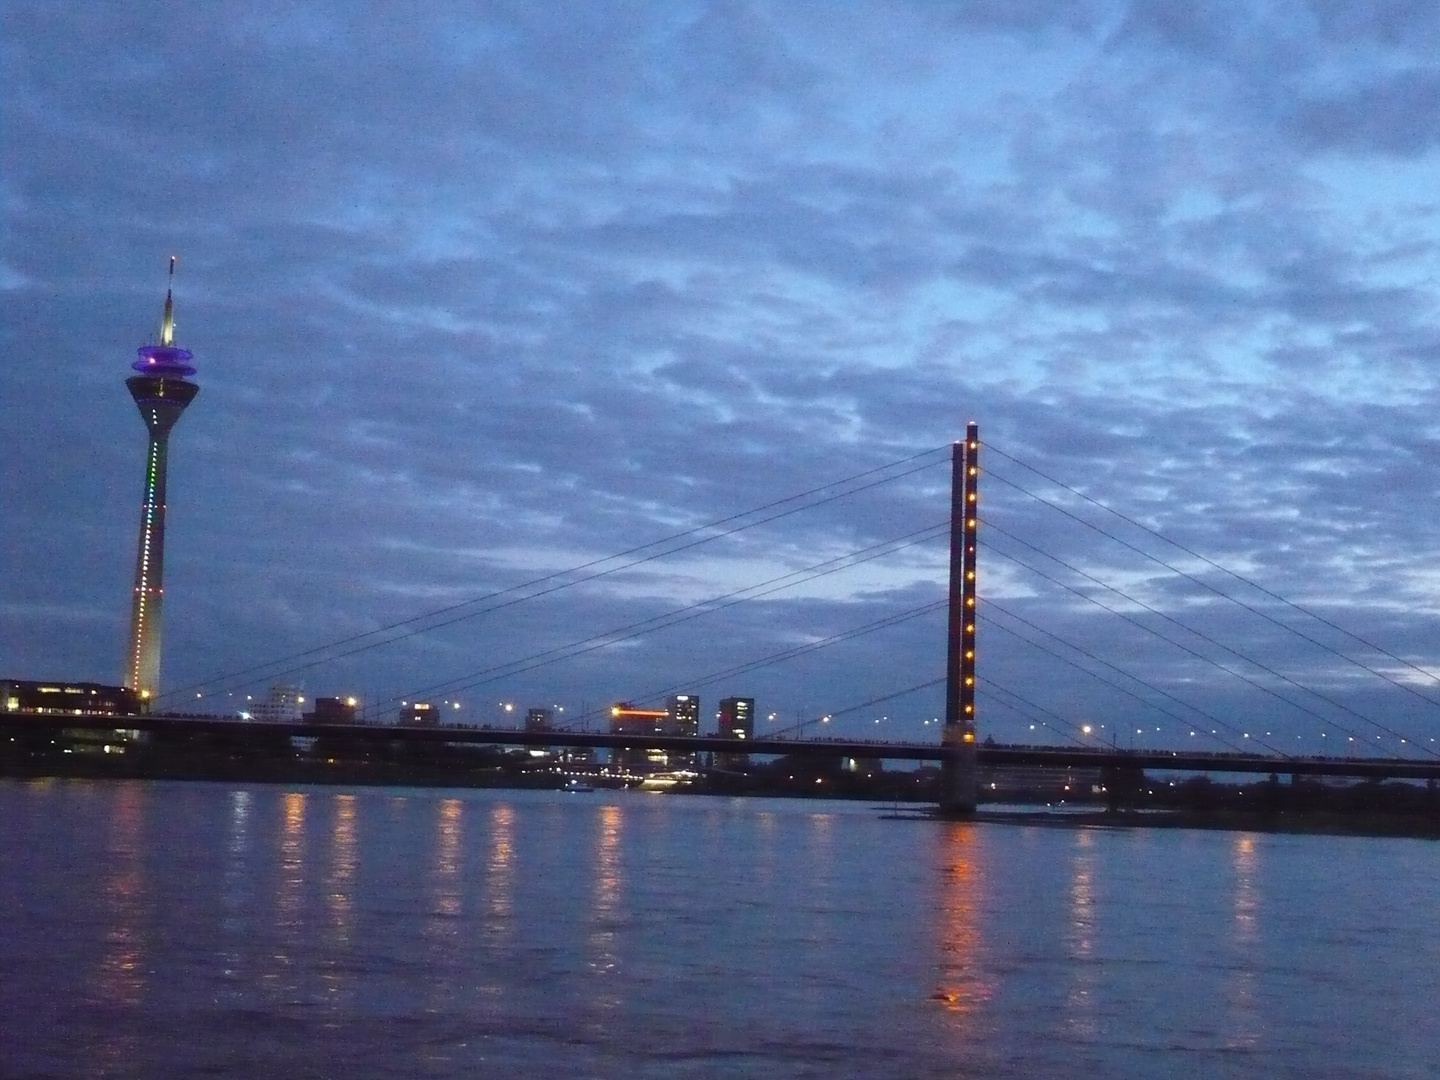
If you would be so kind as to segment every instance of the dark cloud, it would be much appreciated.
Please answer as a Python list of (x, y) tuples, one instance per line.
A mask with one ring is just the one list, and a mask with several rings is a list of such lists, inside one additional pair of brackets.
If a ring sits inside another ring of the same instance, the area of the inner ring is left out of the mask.
[(1324, 38), (1337, 45), (1353, 45), (1357, 42), (1372, 42), (1389, 47), (1404, 49), (1416, 47), (1423, 49), (1427, 41), (1432, 43), (1440, 29), (1440, 14), (1433, 5), (1421, 0), (1379, 0), (1359, 5), (1340, 0), (1311, 0), (1307, 6)]
[(1352, 153), (1376, 153), (1415, 157), (1433, 150), (1440, 139), (1440, 70), (1430, 68), (1383, 74), (1366, 84), (1318, 96), (1299, 105), (1294, 126), (1303, 139), (1315, 149), (1340, 150)]

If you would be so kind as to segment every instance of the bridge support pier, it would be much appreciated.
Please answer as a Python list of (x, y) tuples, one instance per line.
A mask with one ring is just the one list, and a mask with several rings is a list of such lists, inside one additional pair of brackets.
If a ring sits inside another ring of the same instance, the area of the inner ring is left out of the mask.
[(947, 751), (941, 761), (940, 814), (947, 816), (967, 816), (975, 812), (978, 796), (978, 777), (975, 717), (978, 487), (978, 424), (968, 423), (965, 441), (952, 446), (952, 470), (946, 711), (942, 742)]
[(976, 746), (972, 743), (951, 746), (941, 762), (939, 809), (942, 816), (953, 817), (964, 817), (972, 815), (976, 810), (978, 798), (978, 768)]

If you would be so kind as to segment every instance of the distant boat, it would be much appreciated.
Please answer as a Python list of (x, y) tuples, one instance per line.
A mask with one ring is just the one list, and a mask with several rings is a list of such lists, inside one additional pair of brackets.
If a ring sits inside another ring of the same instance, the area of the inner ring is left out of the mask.
[(689, 772), (658, 772), (646, 775), (639, 786), (641, 791), (669, 791), (678, 788), (684, 789), (693, 785), (696, 775)]
[(594, 787), (580, 780), (572, 778), (567, 781), (560, 790), (576, 793), (586, 793), (595, 791)]

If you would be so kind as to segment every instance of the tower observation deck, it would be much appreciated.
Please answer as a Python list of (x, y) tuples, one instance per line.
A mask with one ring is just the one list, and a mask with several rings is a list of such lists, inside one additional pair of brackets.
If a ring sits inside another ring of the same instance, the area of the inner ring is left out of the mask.
[(141, 346), (126, 384), (146, 426), (149, 435), (135, 567), (125, 681), (145, 703), (152, 701), (159, 695), (163, 593), (164, 537), (168, 440), (171, 430), (200, 387), (186, 378), (195, 374), (191, 352), (174, 344), (173, 279), (176, 260), (172, 257), (158, 344)]

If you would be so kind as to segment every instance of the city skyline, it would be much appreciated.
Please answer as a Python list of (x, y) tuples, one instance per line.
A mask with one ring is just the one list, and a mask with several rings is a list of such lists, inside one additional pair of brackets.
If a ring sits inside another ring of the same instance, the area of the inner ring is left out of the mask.
[[(261, 699), (272, 681), (387, 702), (451, 685), (465, 702), (599, 703), (696, 689), (706, 701), (741, 693), (784, 715), (836, 713), (944, 675), (943, 609), (723, 682), (706, 677), (944, 600), (945, 537), (646, 635), (621, 629), (944, 523), (948, 445), (975, 419), (982, 433), (978, 734), (1022, 740), (1033, 721), (988, 694), (987, 678), (1083, 723), (1178, 724), (1018, 641), (1012, 612), (1205, 709), (1309, 739), (1320, 721), (1096, 609), (1068, 586), (1154, 624), (1160, 611), (1324, 694), (1417, 736), (1433, 729), (1436, 653), (1437, 219), (1429, 172), (1440, 146), (1433, 44), (1440, 17), (1421, 3), (1168, 6), (1138, 1), (1065, 5), (839, 6), (823, 18), (778, 4), (643, 5), (610, 14), (309, 5), (273, 16), (196, 12), (154, 25), (98, 4), (10, 9), (0, 111), (6, 170), (0, 301), (12, 356), (42, 348), (47, 378), (19, 362), (4, 370), (6, 561), (0, 604), (2, 675), (113, 682), (122, 666), (139, 432), (115, 384), (115, 360), (146, 339), (164, 259), (180, 254), (184, 342), (205, 358), (206, 402), (171, 464), (165, 687), (225, 693), (220, 676), (475, 600), (896, 462), (914, 461), (911, 475), (697, 547), (296, 673), (264, 670), (238, 689)], [(1402, 691), (1160, 569), (1066, 514), (1105, 528), (1333, 647), (1380, 665)], [(840, 730), (916, 736), (944, 707), (938, 687), (836, 717)], [(1081, 499), (1092, 498), (1404, 659), (1366, 650)], [(1186, 643), (1288, 696), (1298, 692), (1186, 632)], [(544, 667), (526, 662), (594, 634), (614, 643)], [(1311, 711), (1368, 732), (1367, 725), (1308, 698)], [(1124, 589), (1119, 600), (1079, 573)]]

